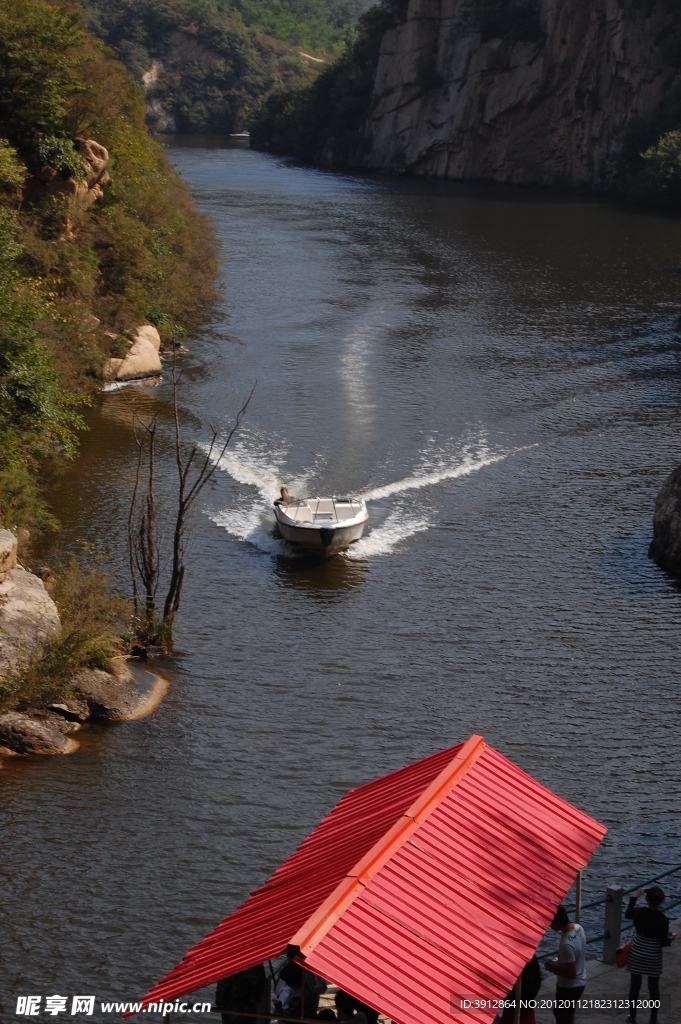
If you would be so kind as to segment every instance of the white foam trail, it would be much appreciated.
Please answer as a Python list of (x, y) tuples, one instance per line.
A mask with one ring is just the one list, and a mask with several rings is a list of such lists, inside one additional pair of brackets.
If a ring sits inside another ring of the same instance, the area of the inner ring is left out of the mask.
[(350, 548), (346, 553), (346, 557), (353, 560), (362, 560), (391, 553), (400, 542), (417, 533), (427, 530), (430, 524), (426, 519), (401, 519), (398, 514), (393, 514), (380, 526), (373, 530)]
[[(245, 457), (239, 449), (235, 448), (227, 451), (220, 459), (214, 453), (213, 458), (219, 468), (230, 476), (237, 482), (254, 487), (259, 493), (268, 508), (278, 493), (281, 486), (286, 482), (292, 492), (305, 492), (306, 482), (305, 477), (293, 478), (289, 476), (285, 478), (277, 467), (267, 463), (264, 459), (260, 460), (249, 455)], [(208, 452), (208, 444), (202, 444), (204, 451)]]
[(115, 381), (105, 385), (101, 388), (102, 393), (107, 393), (119, 391), (127, 387), (136, 386), (136, 385), (149, 387), (152, 386), (157, 386), (162, 382), (162, 378), (159, 376), (158, 378), (154, 378), (154, 383), (150, 384), (148, 380), (138, 379), (134, 379), (126, 381)]
[[(274, 523), (271, 513), (272, 502), (284, 480), (276, 465), (269, 464), (265, 458), (258, 459), (236, 447), (226, 452), (220, 459), (214, 452), (213, 458), (219, 469), (225, 472), (236, 482), (255, 488), (259, 496), (248, 509), (226, 509), (216, 513), (209, 513), (209, 518), (217, 525), (239, 540), (250, 544), (266, 554), (293, 558), (298, 556), (300, 552), (272, 533)], [(304, 490), (306, 482), (302, 479), (290, 480), (291, 490)], [(203, 444), (203, 449), (208, 453), (209, 445)]]
[(249, 485), (257, 489), (263, 499), (271, 501), (282, 485), (280, 475), (277, 470), (272, 467), (261, 464), (251, 459), (247, 461), (234, 452), (227, 451), (222, 457), (217, 460), (217, 465), (237, 482)]
[(360, 496), (368, 501), (373, 501), (409, 490), (432, 486), (446, 480), (460, 478), (471, 474), (485, 467), (502, 461), (515, 451), (492, 456), (486, 454), (477, 458), (466, 456), (462, 462), (455, 466), (444, 467), (436, 471), (419, 476), (413, 476), (365, 491)]
[(283, 540), (272, 533), (272, 523), (264, 520), (263, 515), (259, 509), (253, 508), (243, 513), (227, 510), (209, 515), (210, 519), (217, 525), (239, 540), (251, 544), (259, 550), (267, 554), (283, 557), (295, 558), (299, 556), (299, 552)]

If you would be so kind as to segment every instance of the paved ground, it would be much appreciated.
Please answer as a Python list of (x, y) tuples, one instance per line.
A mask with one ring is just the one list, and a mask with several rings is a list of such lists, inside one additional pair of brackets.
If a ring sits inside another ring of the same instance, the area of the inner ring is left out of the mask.
[[(672, 931), (679, 931), (680, 937), (668, 948), (664, 950), (663, 973), (661, 980), (661, 1008), (658, 1019), (659, 1024), (681, 1024), (681, 919), (672, 923)], [(587, 961), (588, 980), (583, 999), (599, 1000), (626, 999), (628, 995), (629, 975), (627, 971), (598, 961)], [(613, 1008), (600, 1010), (594, 1009), (582, 1010), (576, 1014), (576, 1024), (601, 1024), (625, 1021), (629, 1010)], [(551, 1010), (536, 1012), (536, 1024), (555, 1024)], [(549, 978), (544, 983), (539, 998), (551, 996), (555, 988), (555, 979)], [(649, 1010), (639, 1010), (636, 1024), (648, 1024)], [(644, 977), (641, 999), (647, 997), (646, 981)]]

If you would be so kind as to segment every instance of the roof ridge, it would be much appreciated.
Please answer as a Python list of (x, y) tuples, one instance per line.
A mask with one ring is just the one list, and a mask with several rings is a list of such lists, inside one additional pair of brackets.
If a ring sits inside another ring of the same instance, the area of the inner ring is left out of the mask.
[(298, 930), (291, 940), (290, 945), (298, 948), (303, 957), (309, 955), (343, 913), (355, 900), (378, 871), (414, 833), (440, 804), (445, 797), (462, 779), (472, 767), (486, 748), (486, 744), (482, 736), (474, 734), (459, 749), (452, 759), (393, 825), (350, 870), (327, 898)]

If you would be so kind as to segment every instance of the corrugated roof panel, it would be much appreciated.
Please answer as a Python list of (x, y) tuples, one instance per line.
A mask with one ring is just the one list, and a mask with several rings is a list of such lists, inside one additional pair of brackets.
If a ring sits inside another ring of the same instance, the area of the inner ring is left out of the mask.
[(348, 792), (300, 846), (247, 901), (187, 953), (181, 962), (150, 990), (142, 1003), (173, 999), (280, 954), (296, 932), (320, 906), (347, 874), (386, 833), (461, 750), (464, 744), (458, 744)]
[[(577, 869), (585, 865), (606, 829), (550, 792), (488, 746), (469, 771), (423, 823), (375, 874), (323, 936), (304, 947), (306, 965), (401, 1024), (449, 1024), (452, 1019), (452, 997), (501, 998), (508, 992), (550, 923), (556, 906), (570, 887)], [(459, 1020), (493, 1021), (497, 1011), (458, 1014)]]

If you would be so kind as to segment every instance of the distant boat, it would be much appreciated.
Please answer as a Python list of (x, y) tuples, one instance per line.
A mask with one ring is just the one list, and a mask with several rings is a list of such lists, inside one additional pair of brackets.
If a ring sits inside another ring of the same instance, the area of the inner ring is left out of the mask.
[(286, 540), (299, 547), (328, 556), (346, 549), (361, 538), (368, 515), (365, 502), (360, 498), (309, 497), (302, 499), (294, 499), (285, 504), (277, 502), (273, 505), (280, 535)]
[(246, 131), (243, 131), (239, 133), (231, 133), (229, 137), (232, 139), (246, 140), (250, 140), (250, 132)]

